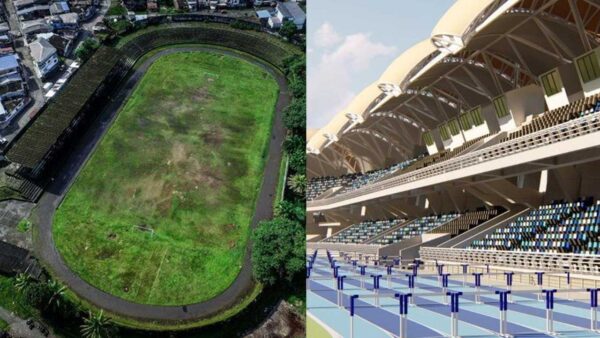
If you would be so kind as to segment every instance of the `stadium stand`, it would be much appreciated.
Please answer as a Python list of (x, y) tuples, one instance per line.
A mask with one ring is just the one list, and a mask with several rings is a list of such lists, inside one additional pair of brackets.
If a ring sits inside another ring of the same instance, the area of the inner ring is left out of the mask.
[(366, 221), (352, 225), (331, 237), (326, 240), (327, 242), (340, 243), (363, 243), (367, 241), (378, 234), (406, 221), (405, 219), (394, 219), (390, 220)]

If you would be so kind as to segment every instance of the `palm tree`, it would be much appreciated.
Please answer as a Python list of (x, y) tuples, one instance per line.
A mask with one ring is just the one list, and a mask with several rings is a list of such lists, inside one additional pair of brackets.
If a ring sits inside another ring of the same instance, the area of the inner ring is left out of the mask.
[(47, 307), (51, 307), (53, 306), (58, 309), (59, 307), (60, 309), (61, 301), (63, 298), (66, 287), (61, 285), (59, 283), (52, 279), (50, 279), (47, 283), (49, 289), (51, 290), (52, 294), (48, 301)]
[(110, 337), (110, 333), (112, 330), (111, 323), (110, 319), (104, 317), (102, 309), (96, 316), (90, 310), (88, 313), (88, 317), (84, 319), (84, 323), (81, 327), (81, 333), (84, 338), (99, 338)]
[(32, 279), (28, 274), (24, 273), (20, 273), (16, 275), (15, 282), (14, 284), (17, 290), (22, 293), (31, 285), (32, 281)]
[(299, 195), (304, 195), (306, 190), (307, 183), (305, 174), (296, 174), (291, 176), (290, 176), (288, 181), (288, 185), (292, 191), (293, 191)]

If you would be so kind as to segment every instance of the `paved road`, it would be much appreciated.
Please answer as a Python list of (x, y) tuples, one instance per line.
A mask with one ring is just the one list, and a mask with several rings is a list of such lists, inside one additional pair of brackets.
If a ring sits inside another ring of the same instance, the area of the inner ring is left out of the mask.
[(238, 53), (205, 47), (173, 48), (158, 53), (146, 61), (134, 72), (117, 92), (117, 96), (109, 99), (107, 107), (79, 144), (78, 149), (73, 151), (63, 170), (61, 176), (56, 178), (41, 198), (31, 219), (38, 225), (39, 234), (34, 245), (37, 255), (56, 277), (82, 298), (110, 312), (137, 319), (169, 322), (185, 320), (196, 320), (213, 316), (238, 303), (240, 299), (251, 291), (254, 284), (250, 256), (250, 242), (248, 243), (247, 252), (242, 268), (237, 278), (228, 289), (218, 296), (207, 301), (185, 306), (160, 306), (137, 304), (109, 294), (94, 287), (73, 273), (65, 263), (55, 247), (52, 235), (52, 221), (53, 215), (73, 180), (108, 128), (119, 110), (148, 68), (156, 59), (167, 54), (184, 51), (211, 51), (241, 58), (260, 67), (274, 76), (279, 86), (280, 91), (276, 106), (276, 112), (265, 170), (256, 210), (251, 223), (253, 229), (262, 220), (272, 217), (274, 200), (278, 181), (278, 172), (282, 154), (282, 147), (285, 131), (281, 117), (282, 111), (291, 101), (285, 77), (265, 63)]

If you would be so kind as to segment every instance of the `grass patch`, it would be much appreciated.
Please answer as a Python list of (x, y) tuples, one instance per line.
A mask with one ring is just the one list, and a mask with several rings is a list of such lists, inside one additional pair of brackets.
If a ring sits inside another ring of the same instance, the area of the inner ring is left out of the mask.
[(4, 331), (8, 331), (9, 327), (9, 324), (5, 321), (0, 318), (0, 330)]
[(19, 232), (25, 233), (29, 231), (31, 227), (31, 222), (27, 219), (23, 219), (17, 224), (17, 228)]
[(33, 307), (28, 303), (23, 294), (18, 291), (15, 287), (13, 278), (2, 275), (0, 275), (0, 306), (11, 312), (14, 312), (19, 318), (28, 318), (32, 317), (36, 318), (40, 317), (38, 310)]
[(282, 200), (284, 196), (283, 196), (285, 188), (287, 177), (286, 178), (287, 168), (288, 158), (286, 154), (283, 154), (281, 161), (280, 166), (278, 173), (279, 177), (278, 183), (276, 191), (276, 195), (277, 197), (274, 202), (274, 207), (276, 207), (278, 203)]
[(236, 58), (205, 52), (188, 52), (163, 56), (152, 65), (87, 164), (78, 177), (55, 216), (53, 232), (57, 247), (69, 266), (84, 279), (98, 288), (128, 300), (146, 304), (177, 305), (199, 302), (212, 298), (224, 291), (238, 275), (244, 255), (257, 194), (260, 186), (273, 113), (278, 91), (277, 84), (271, 76), (256, 66)]

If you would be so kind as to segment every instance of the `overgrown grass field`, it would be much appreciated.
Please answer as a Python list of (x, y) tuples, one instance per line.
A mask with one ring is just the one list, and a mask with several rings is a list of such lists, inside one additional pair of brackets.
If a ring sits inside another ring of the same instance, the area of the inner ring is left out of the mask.
[(149, 69), (67, 194), (54, 219), (53, 234), (58, 249), (69, 266), (85, 280), (104, 291), (138, 303), (168, 305), (189, 304), (209, 299), (221, 293), (234, 281), (240, 270), (250, 230), (250, 224), (260, 186), (278, 89), (275, 80), (260, 68), (237, 58), (205, 52), (181, 52), (160, 57)]

